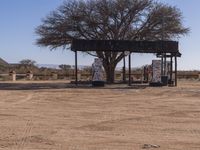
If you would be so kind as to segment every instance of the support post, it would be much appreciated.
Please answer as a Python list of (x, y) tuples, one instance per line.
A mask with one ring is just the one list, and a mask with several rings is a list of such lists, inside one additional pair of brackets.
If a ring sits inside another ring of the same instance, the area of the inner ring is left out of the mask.
[(131, 86), (131, 52), (129, 55), (129, 84), (127, 85)]
[(77, 51), (75, 51), (75, 84), (78, 85), (78, 74), (77, 76), (78, 72), (77, 61)]
[(27, 75), (27, 79), (30, 80), (34, 79), (33, 78), (33, 72), (32, 71), (28, 71), (26, 75)]
[(111, 82), (112, 76), (111, 77), (112, 71), (111, 69), (112, 65), (112, 53), (110, 51), (110, 58), (109, 71), (110, 74), (109, 79), (109, 84), (113, 83)]
[(167, 65), (167, 63), (166, 52), (164, 55), (164, 74), (166, 77), (167, 73), (167, 67), (166, 69)]
[(9, 75), (10, 75), (12, 81), (16, 81), (16, 72), (14, 71), (10, 71)]
[(175, 86), (177, 86), (177, 56), (175, 56)]
[(123, 58), (123, 81), (125, 84), (126, 80), (126, 64), (125, 60), (126, 62), (125, 57), (125, 52), (123, 52), (124, 57)]
[(170, 60), (170, 81), (172, 85), (172, 81), (173, 79), (172, 80), (173, 72), (173, 58), (171, 53)]
[[(163, 51), (163, 47), (164, 33), (164, 14), (161, 19), (162, 19), (162, 32), (161, 36), (162, 44), (162, 49)], [(163, 73), (163, 61), (164, 53), (162, 53), (161, 62), (161, 76), (165, 75)]]
[(163, 76), (163, 54), (162, 52), (161, 61), (161, 76)]

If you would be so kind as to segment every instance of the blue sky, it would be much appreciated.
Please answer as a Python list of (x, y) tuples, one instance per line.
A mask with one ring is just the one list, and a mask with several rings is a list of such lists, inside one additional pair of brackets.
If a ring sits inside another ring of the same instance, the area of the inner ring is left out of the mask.
[[(0, 57), (4, 59), (10, 63), (16, 63), (23, 59), (27, 59), (26, 58), (35, 60), (38, 64), (67, 64), (74, 65), (74, 54), (70, 51), (59, 49), (55, 51), (51, 51), (47, 48), (42, 47), (42, 48), (35, 45), (35, 40), (37, 37), (35, 33), (35, 28), (41, 24), (41, 19), (48, 15), (50, 11), (54, 10), (63, 3), (64, 0), (0, 0)], [(190, 27), (191, 31), (189, 35), (180, 39), (180, 50), (183, 55), (179, 60), (178, 68), (182, 70), (200, 70), (200, 50), (199, 48), (200, 38), (197, 38), (200, 34), (199, 26), (200, 27), (199, 11), (200, 1), (198, 0), (159, 0), (161, 1), (178, 7), (183, 13), (184, 18), (183, 22), (185, 26)], [(132, 66), (136, 67), (147, 64), (150, 64), (152, 59), (155, 59), (155, 56), (148, 54), (133, 54), (132, 59)], [(81, 54), (79, 54), (79, 64), (84, 65), (91, 65), (94, 58), (92, 57)]]

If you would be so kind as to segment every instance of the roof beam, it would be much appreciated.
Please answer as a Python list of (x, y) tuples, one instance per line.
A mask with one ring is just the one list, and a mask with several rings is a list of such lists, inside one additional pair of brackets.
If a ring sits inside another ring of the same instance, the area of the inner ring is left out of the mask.
[(122, 52), (127, 51), (139, 53), (179, 53), (178, 46), (178, 42), (176, 41), (138, 41), (120, 40), (78, 40), (76, 39), (72, 41), (71, 49), (74, 51), (105, 51)]

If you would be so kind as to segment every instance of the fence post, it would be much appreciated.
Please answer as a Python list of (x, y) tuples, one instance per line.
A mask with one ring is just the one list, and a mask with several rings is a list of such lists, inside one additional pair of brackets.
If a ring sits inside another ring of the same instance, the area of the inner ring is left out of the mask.
[(77, 80), (80, 81), (81, 79), (81, 73), (79, 71), (77, 75)]
[(9, 77), (10, 76), (12, 81), (16, 81), (16, 72), (14, 71), (10, 71), (9, 73)]
[(200, 72), (198, 75), (198, 79), (200, 80)]
[(28, 80), (32, 80), (33, 79), (33, 75), (32, 71), (28, 71), (27, 74), (27, 78)]
[(52, 74), (52, 78), (53, 80), (57, 80), (58, 78), (58, 74), (54, 72)]

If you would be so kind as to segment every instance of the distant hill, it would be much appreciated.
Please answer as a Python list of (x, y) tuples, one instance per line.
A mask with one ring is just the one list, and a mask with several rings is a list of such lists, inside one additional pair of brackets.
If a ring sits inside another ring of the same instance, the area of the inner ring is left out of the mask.
[[(60, 65), (54, 64), (37, 64), (37, 65), (40, 69), (42, 67), (54, 69), (60, 69), (59, 66)], [(82, 68), (92, 67), (90, 66), (82, 65), (78, 65), (78, 69), (84, 69)], [(71, 65), (72, 68), (74, 68), (74, 65)]]
[[(58, 64), (37, 64), (36, 66), (40, 68), (43, 67), (53, 69), (60, 69)], [(78, 65), (78, 69), (83, 70), (81, 69), (87, 68), (92, 66), (89, 65)], [(122, 67), (118, 67), (117, 66), (116, 71), (121, 71), (122, 69)], [(71, 65), (72, 69), (76, 66), (72, 65)]]
[(9, 63), (8, 63), (4, 60), (1, 58), (0, 59), (0, 66), (9, 66)]
[(36, 67), (37, 65), (40, 69), (42, 67), (54, 69), (59, 69), (59, 65), (53, 64), (36, 64)]

